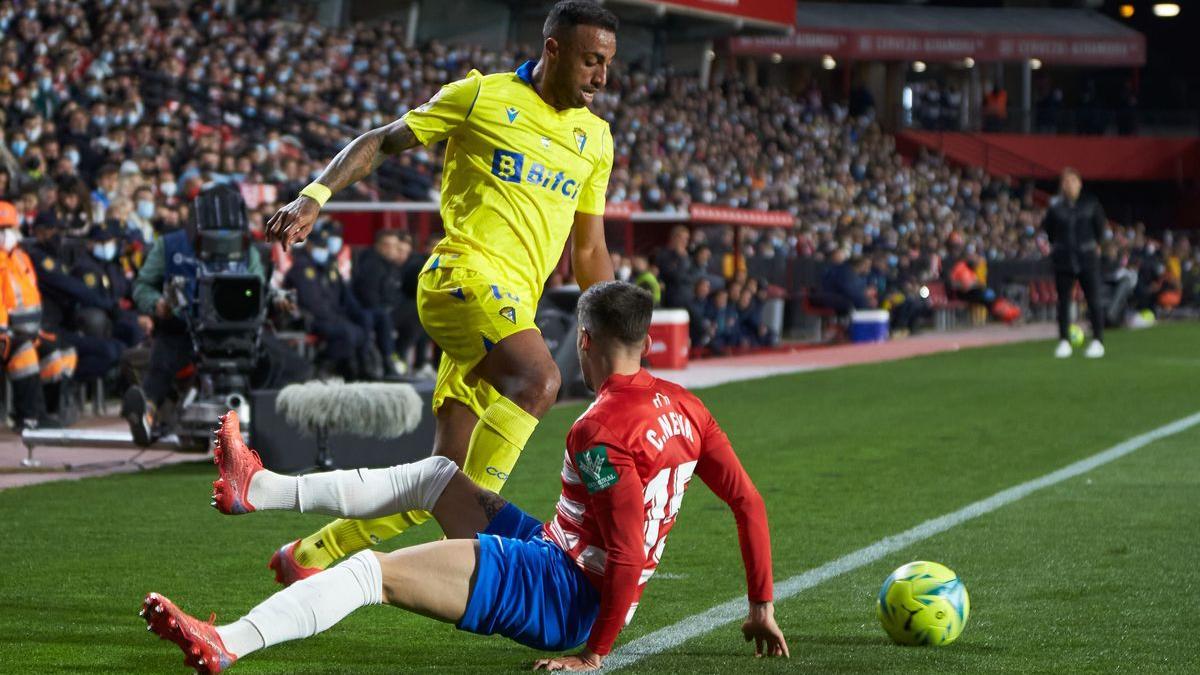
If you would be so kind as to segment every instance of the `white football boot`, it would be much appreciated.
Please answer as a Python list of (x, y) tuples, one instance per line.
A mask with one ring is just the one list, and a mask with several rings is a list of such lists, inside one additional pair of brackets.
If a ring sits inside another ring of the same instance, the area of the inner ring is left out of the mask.
[(1066, 340), (1060, 340), (1057, 346), (1054, 354), (1055, 358), (1062, 359), (1069, 358), (1072, 354), (1072, 349), (1070, 343)]

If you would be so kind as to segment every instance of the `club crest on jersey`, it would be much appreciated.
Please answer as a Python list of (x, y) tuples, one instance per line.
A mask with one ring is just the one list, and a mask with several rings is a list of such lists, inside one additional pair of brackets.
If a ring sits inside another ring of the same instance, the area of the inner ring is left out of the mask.
[(580, 471), (581, 477), (590, 495), (608, 488), (617, 482), (618, 478), (617, 472), (608, 460), (607, 449), (603, 446), (596, 446), (578, 454), (576, 463)]
[(576, 127), (573, 131), (574, 138), (579, 152), (582, 153), (587, 141), (587, 133), (581, 128)]
[(499, 311), (499, 315), (504, 318), (510, 321), (511, 323), (516, 324), (515, 309), (510, 306), (506, 306)]
[(542, 147), (548, 149), (551, 145), (551, 140), (547, 137), (543, 136), (541, 139), (541, 143)]
[(514, 107), (510, 106), (506, 108), (507, 117), (510, 124), (514, 123), (520, 111)]

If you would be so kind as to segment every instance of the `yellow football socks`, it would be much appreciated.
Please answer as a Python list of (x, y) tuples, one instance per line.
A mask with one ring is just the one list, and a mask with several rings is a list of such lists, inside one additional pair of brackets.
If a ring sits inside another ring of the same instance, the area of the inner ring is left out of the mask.
[(472, 434), (463, 468), (465, 474), (480, 486), (497, 493), (501, 491), (529, 438), (536, 427), (538, 420), (507, 398), (500, 397), (485, 410)]
[[(463, 469), (464, 473), (476, 483), (488, 490), (500, 492), (539, 420), (508, 399), (501, 397), (486, 409), (472, 433)], [(297, 562), (304, 566), (324, 569), (341, 558), (371, 547), (431, 518), (431, 514), (423, 511), (414, 511), (368, 520), (337, 519), (317, 532), (301, 540), (294, 552)]]
[(296, 561), (303, 566), (324, 569), (341, 558), (371, 547), (380, 542), (398, 535), (410, 527), (420, 524), (431, 518), (431, 514), (424, 511), (413, 511), (367, 520), (343, 519), (334, 520), (313, 534), (303, 538), (294, 550)]

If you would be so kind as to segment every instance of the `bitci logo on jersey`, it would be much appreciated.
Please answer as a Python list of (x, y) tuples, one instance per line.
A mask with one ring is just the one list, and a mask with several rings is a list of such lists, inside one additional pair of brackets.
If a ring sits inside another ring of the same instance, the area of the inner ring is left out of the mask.
[(525, 156), (521, 153), (496, 148), (493, 157), (491, 172), (505, 182), (532, 184), (557, 193), (568, 199), (577, 199), (581, 185), (576, 179), (567, 178), (564, 172), (555, 170), (537, 162), (532, 162), (526, 171), (525, 166)]

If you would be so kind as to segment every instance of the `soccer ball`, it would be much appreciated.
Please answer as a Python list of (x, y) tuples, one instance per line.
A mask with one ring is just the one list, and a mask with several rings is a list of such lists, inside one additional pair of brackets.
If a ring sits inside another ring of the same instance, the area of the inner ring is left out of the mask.
[(1068, 334), (1069, 341), (1073, 348), (1080, 348), (1084, 344), (1085, 336), (1083, 329), (1076, 324), (1073, 324), (1069, 327)]
[(969, 599), (965, 587), (953, 571), (936, 562), (915, 561), (898, 568), (885, 580), (878, 596), (877, 615), (884, 629), (896, 644), (941, 646), (952, 643), (961, 633), (969, 617)]

